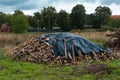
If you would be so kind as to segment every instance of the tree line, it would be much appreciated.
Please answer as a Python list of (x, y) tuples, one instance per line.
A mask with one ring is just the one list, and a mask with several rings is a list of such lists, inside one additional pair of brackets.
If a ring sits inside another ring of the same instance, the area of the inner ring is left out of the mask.
[(72, 8), (71, 13), (68, 13), (64, 10), (62, 10), (58, 12), (56, 11), (55, 7), (49, 6), (48, 7), (44, 7), (40, 12), (36, 12), (32, 15), (34, 16), (27, 15), (23, 15), (25, 14), (20, 10), (16, 10), (15, 9), (14, 14), (6, 14), (2, 12), (0, 12), (0, 25), (1, 27), (2, 23), (6, 23), (10, 26), (12, 27), (14, 32), (18, 32), (21, 33), (29, 29), (29, 27), (31, 27), (35, 29), (41, 29), (46, 28), (44, 29), (50, 30), (55, 26), (61, 27), (59, 28), (63, 31), (68, 31), (72, 29), (84, 29), (85, 27), (85, 25), (90, 26), (93, 28), (101, 28), (102, 24), (103, 25), (109, 24), (108, 23), (108, 22), (112, 21), (109, 25), (111, 25), (112, 22), (114, 22), (110, 19), (110, 17), (112, 13), (112, 12), (109, 7), (105, 6), (98, 6), (95, 10), (95, 12), (90, 14), (86, 14), (86, 12), (85, 8), (82, 4), (78, 4)]

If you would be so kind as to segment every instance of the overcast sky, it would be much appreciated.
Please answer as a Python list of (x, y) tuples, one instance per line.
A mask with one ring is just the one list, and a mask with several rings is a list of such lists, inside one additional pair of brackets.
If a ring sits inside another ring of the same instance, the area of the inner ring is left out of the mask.
[(90, 14), (88, 13), (94, 13), (94, 11), (96, 7), (101, 5), (104, 6), (108, 6), (112, 11), (112, 15), (120, 15), (120, 0), (0, 0), (0, 12), (9, 13), (13, 13), (15, 9), (16, 10), (18, 9), (23, 11), (24, 13), (24, 14), (28, 15), (32, 15), (35, 12), (40, 12), (43, 7), (52, 6), (56, 8), (56, 9), (58, 13), (61, 9), (64, 10), (65, 10), (70, 13), (72, 8), (76, 5), (79, 4), (81, 4), (85, 6), (86, 12), (86, 13)]

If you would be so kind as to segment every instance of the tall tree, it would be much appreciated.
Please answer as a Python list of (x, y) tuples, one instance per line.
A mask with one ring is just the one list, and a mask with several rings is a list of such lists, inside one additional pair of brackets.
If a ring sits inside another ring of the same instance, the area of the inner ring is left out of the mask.
[(86, 24), (88, 25), (92, 25), (94, 21), (94, 14), (86, 14)]
[(57, 18), (57, 25), (62, 29), (60, 30), (66, 31), (70, 29), (69, 24), (69, 15), (66, 11), (62, 10), (58, 13)]
[(0, 12), (0, 28), (2, 24), (6, 22), (5, 18), (6, 16), (6, 14), (2, 12)]
[(36, 27), (38, 26), (37, 19), (32, 16), (27, 16), (28, 20), (30, 26), (34, 28), (38, 28)]
[(34, 15), (34, 16), (36, 19), (40, 19), (41, 17), (39, 12), (35, 12)]
[(95, 10), (95, 15), (94, 13), (95, 17), (95, 22), (94, 26), (99, 28), (103, 25), (107, 23), (107, 19), (108, 21), (110, 17), (112, 12), (111, 11), (109, 7), (104, 6), (102, 7), (103, 6), (98, 6)]
[(13, 15), (24, 15), (24, 13), (20, 10), (15, 10)]
[(48, 8), (44, 8), (41, 12), (41, 15), (43, 23), (43, 26), (47, 28), (49, 31), (54, 25), (55, 27), (56, 17), (56, 11), (55, 7), (46, 7)]
[(35, 12), (33, 18), (36, 22), (37, 26), (36, 27), (38, 28), (42, 28), (43, 26), (42, 18), (40, 13), (39, 12)]
[(7, 25), (10, 25), (8, 26), (12, 27), (13, 19), (13, 15), (9, 14), (7, 14), (5, 18)]
[(72, 28), (83, 28), (85, 23), (85, 9), (83, 5), (79, 4), (77, 5), (74, 7), (73, 7), (71, 15), (71, 24)]

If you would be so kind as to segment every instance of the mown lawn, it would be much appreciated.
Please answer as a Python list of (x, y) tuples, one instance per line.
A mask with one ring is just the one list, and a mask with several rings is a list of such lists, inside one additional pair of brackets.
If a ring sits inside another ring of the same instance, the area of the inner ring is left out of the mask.
[[(114, 68), (111, 74), (98, 75), (88, 74), (88, 73), (81, 75), (83, 71), (77, 71), (73, 73), (75, 74), (72, 74), (74, 68), (79, 67), (82, 65), (89, 65), (85, 63), (81, 63), (80, 65), (64, 66), (54, 65), (56, 66), (51, 66), (44, 64), (35, 64), (27, 62), (22, 62), (14, 60), (10, 57), (3, 56), (4, 52), (5, 52), (4, 50), (0, 50), (0, 80), (120, 80), (120, 60), (110, 61), (100, 62), (99, 63), (106, 64), (111, 68)], [(98, 63), (98, 62), (93, 63), (95, 64), (99, 64)]]

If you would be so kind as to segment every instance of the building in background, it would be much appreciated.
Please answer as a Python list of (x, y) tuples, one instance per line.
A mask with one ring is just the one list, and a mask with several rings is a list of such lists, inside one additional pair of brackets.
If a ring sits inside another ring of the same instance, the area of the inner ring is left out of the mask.
[(0, 32), (13, 32), (13, 30), (9, 25), (8, 27), (7, 23), (3, 23), (0, 29)]

